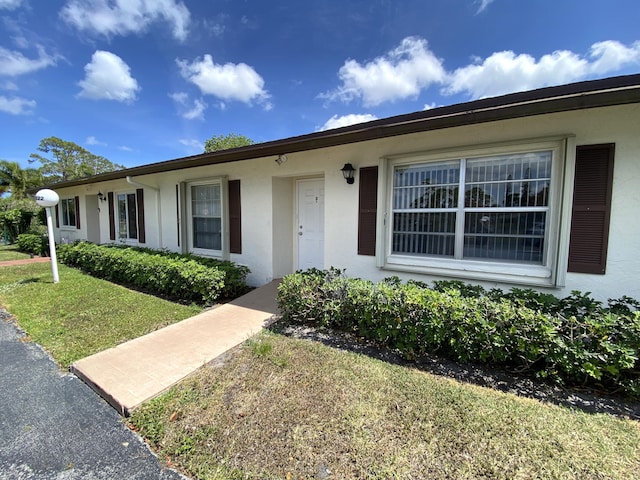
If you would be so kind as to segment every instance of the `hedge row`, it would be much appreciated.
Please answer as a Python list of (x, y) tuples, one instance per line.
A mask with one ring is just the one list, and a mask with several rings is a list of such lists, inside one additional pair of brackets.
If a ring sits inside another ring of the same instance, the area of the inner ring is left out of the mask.
[(168, 251), (170, 250), (156, 250), (143, 247), (131, 247), (119, 245), (109, 245), (108, 248), (119, 248), (128, 249), (146, 254), (160, 256), (171, 259), (190, 260), (206, 267), (218, 269), (224, 273), (224, 286), (220, 296), (223, 298), (234, 298), (247, 292), (248, 288), (246, 282), (246, 278), (250, 271), (248, 267), (236, 264), (234, 262), (198, 256), (191, 254), (184, 254)]
[(98, 245), (87, 242), (78, 242), (71, 244), (58, 245), (58, 254), (61, 262), (78, 268), (94, 276), (184, 301), (191, 301), (204, 304), (211, 304), (227, 294), (245, 289), (244, 278), (248, 270), (244, 267), (235, 266), (229, 262), (220, 262), (221, 266), (212, 263), (199, 261), (191, 257), (160, 251), (108, 245)]
[(17, 235), (16, 243), (18, 250), (22, 252), (40, 256), (45, 255), (48, 249), (48, 237), (45, 235), (34, 233), (25, 233)]
[[(401, 283), (396, 277), (377, 283), (343, 276), (341, 270), (320, 271), (315, 269), (286, 276), (279, 287), (278, 302), (284, 318), (292, 322), (311, 323), (348, 331), (382, 342), (409, 357), (427, 353), (434, 353), (462, 362), (476, 362), (506, 366), (567, 384), (595, 386), (610, 391), (623, 391), (632, 396), (640, 397), (640, 312), (636, 310), (637, 302), (627, 297), (611, 301), (609, 307), (604, 307), (587, 296), (575, 292), (566, 299), (553, 301), (544, 294), (538, 294), (530, 290), (516, 290), (500, 295), (495, 289), (489, 293), (474, 287), (463, 295), (453, 282), (439, 282), (434, 290), (419, 282)], [(564, 315), (557, 313), (561, 309), (588, 312), (583, 315)]]

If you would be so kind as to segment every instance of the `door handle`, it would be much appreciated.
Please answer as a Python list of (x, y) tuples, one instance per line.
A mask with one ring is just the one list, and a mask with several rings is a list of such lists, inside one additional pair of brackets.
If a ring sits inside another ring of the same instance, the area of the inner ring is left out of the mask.
[(298, 233), (299, 236), (302, 236), (303, 234), (302, 230), (301, 232), (300, 230)]

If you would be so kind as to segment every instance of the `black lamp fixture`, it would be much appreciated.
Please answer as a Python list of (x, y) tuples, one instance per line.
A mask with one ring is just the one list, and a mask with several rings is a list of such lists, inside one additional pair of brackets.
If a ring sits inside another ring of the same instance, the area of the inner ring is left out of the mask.
[(354, 179), (355, 169), (352, 165), (351, 163), (346, 163), (341, 170), (345, 179), (348, 185), (349, 184), (353, 184), (355, 180)]
[(102, 202), (106, 200), (105, 195), (103, 194), (99, 191), (97, 195), (98, 199)]

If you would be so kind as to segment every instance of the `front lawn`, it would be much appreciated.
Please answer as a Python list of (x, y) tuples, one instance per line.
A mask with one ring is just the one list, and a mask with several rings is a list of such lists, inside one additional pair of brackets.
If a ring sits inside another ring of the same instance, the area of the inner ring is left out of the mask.
[[(160, 397), (134, 411), (130, 423), (171, 463), (197, 479), (299, 479), (303, 478), (376, 479), (451, 479), (492, 478), (635, 479), (640, 468), (640, 423), (601, 414), (589, 414), (467, 384), (311, 342), (264, 331), (230, 353), (223, 365), (207, 365)], [(198, 313), (201, 309), (177, 304), (117, 286), (60, 264), (60, 283), (52, 284), (49, 263), (4, 267), (0, 279), (0, 304), (14, 314), (31, 339), (43, 345), (65, 367), (78, 359)]]
[(19, 252), (16, 244), (10, 245), (0, 245), (0, 262), (9, 261), (15, 260), (26, 259), (30, 258), (30, 255), (25, 253)]
[(20, 266), (2, 267), (0, 278), (0, 305), (16, 317), (19, 324), (32, 340), (42, 345), (65, 368), (77, 360), (197, 314), (201, 311), (201, 307), (181, 305), (135, 291), (95, 278), (63, 265), (59, 265), (60, 282), (55, 285), (52, 280), (50, 263), (38, 263)]
[(640, 423), (603, 414), (589, 414), (435, 376), (415, 369), (386, 363), (366, 356), (338, 350), (313, 342), (265, 332), (249, 340), (220, 366), (206, 366), (189, 379), (134, 412), (130, 422), (170, 462), (197, 479), (457, 479), (636, 479), (640, 468)]

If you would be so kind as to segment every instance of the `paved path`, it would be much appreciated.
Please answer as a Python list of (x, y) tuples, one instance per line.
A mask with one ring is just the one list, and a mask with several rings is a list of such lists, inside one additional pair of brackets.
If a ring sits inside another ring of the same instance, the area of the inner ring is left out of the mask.
[(7, 266), (25, 265), (25, 264), (49, 262), (51, 258), (47, 257), (32, 257), (34, 258), (29, 258), (14, 260), (4, 261), (0, 262), (0, 267)]
[(279, 280), (274, 281), (230, 302), (154, 332), (78, 361), (71, 366), (71, 371), (88, 383), (121, 413), (126, 415), (143, 402), (158, 395), (202, 366), (261, 330), (277, 313), (276, 297)]
[(146, 480), (186, 478), (176, 472), (162, 467), (157, 459), (139, 437), (124, 425), (120, 416), (87, 386), (71, 374), (62, 373), (55, 362), (36, 344), (29, 342), (15, 326), (7, 321), (8, 315), (0, 309), (0, 480), (36, 479), (41, 480)]

